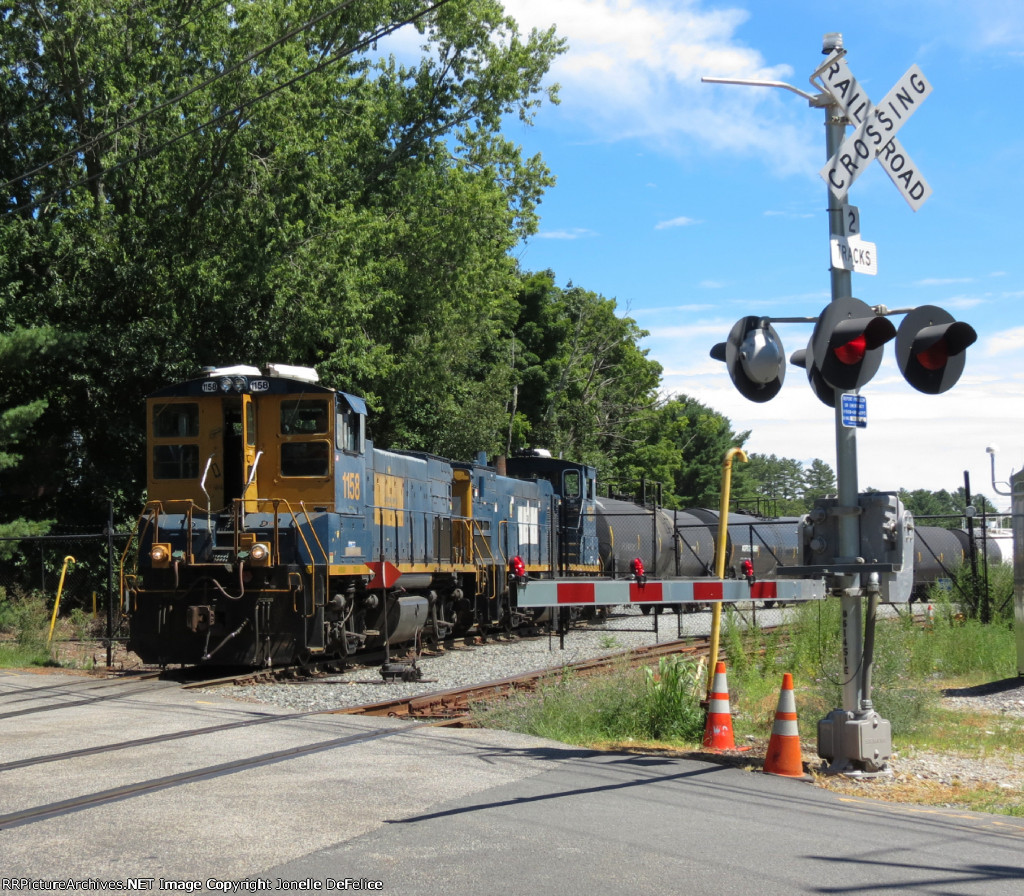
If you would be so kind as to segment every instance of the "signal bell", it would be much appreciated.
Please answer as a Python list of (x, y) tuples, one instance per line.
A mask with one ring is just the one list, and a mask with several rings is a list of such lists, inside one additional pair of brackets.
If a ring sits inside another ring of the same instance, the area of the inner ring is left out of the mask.
[(919, 391), (928, 394), (939, 394), (951, 388), (961, 376), (966, 360), (965, 350), (977, 340), (977, 333), (968, 323), (957, 321), (944, 309), (931, 305), (924, 305), (907, 314), (897, 332), (896, 350), (899, 367), (908, 383)]
[(781, 389), (785, 374), (785, 356), (781, 341), (767, 318), (748, 316), (739, 320), (733, 327), (726, 342), (716, 344), (709, 353), (712, 358), (726, 363), (732, 381), (743, 396), (752, 401), (765, 402), (775, 397)]

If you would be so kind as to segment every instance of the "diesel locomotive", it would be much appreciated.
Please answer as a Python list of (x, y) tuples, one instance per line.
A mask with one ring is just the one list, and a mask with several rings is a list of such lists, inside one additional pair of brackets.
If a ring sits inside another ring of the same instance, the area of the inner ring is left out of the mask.
[(322, 386), (311, 369), (271, 364), (266, 373), (244, 366), (208, 370), (202, 377), (163, 388), (146, 399), (148, 500), (121, 569), (132, 650), (148, 663), (265, 666), (355, 653), (417, 638), (440, 640), (473, 626), (513, 626), (524, 620), (509, 600), (508, 577), (596, 574), (600, 570), (594, 511), (596, 471), (590, 466), (543, 457), (514, 459), (512, 472), (504, 475), (481, 459), (474, 463), (446, 460), (426, 453), (380, 450), (367, 437), (365, 402), (359, 397)]
[[(475, 629), (483, 633), (538, 622), (548, 611), (516, 600), (526, 583), (601, 577), (614, 581), (713, 575), (718, 512), (696, 509), (676, 513), (598, 496), (595, 468), (536, 452), (490, 465), (484, 455), (469, 463), (423, 453), (378, 449), (367, 435), (367, 406), (360, 397), (321, 385), (313, 369), (271, 364), (265, 373), (248, 365), (207, 370), (199, 377), (158, 390), (146, 400), (147, 501), (121, 565), (122, 596), (129, 625), (129, 648), (148, 664), (265, 667), (320, 660), (339, 660), (409, 642), (435, 643)], [(798, 523), (730, 515), (726, 575), (753, 580), (799, 560)]]

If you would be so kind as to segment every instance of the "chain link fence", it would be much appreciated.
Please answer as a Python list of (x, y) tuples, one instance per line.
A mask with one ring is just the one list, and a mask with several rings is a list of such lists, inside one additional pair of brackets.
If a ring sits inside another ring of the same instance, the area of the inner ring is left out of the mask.
[(122, 554), (130, 539), (129, 533), (99, 532), (0, 539), (0, 597), (14, 598), (20, 595), (40, 594), (51, 608), (60, 593), (60, 615), (66, 616), (77, 611), (94, 620), (94, 630), (103, 632), (105, 638), (115, 640), (122, 638), (118, 585), (119, 568)]

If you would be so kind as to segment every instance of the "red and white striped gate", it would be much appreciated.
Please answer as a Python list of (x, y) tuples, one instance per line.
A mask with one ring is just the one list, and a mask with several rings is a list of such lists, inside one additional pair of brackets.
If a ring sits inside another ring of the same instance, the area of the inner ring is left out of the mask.
[(769, 580), (762, 581), (697, 579), (661, 580), (641, 582), (631, 579), (612, 580), (604, 579), (570, 579), (566, 580), (533, 580), (516, 586), (516, 602), (520, 608), (531, 608), (582, 605), (669, 604), (703, 602), (783, 601), (792, 602), (822, 599), (826, 597), (825, 582), (819, 579)]

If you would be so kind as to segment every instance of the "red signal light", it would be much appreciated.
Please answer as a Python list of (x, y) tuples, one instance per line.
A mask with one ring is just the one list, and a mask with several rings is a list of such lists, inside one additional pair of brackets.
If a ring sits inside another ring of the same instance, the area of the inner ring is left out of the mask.
[(921, 366), (930, 371), (938, 371), (943, 369), (947, 363), (949, 358), (948, 348), (945, 339), (941, 339), (928, 348), (917, 353), (913, 356)]
[(897, 359), (900, 369), (908, 383), (924, 394), (940, 394), (955, 385), (963, 371), (966, 359), (966, 349), (977, 341), (977, 333), (971, 325), (954, 319), (950, 313), (936, 306), (924, 305), (908, 313), (901, 324), (897, 338)]
[(845, 344), (839, 345), (834, 348), (834, 353), (838, 360), (844, 364), (851, 365), (855, 365), (862, 362), (867, 350), (867, 341), (866, 336), (862, 333)]
[(521, 557), (516, 556), (511, 559), (510, 564), (512, 574), (518, 579), (523, 579), (526, 575), (526, 567)]
[(633, 573), (638, 580), (644, 578), (645, 572), (644, 564), (640, 558), (634, 558), (631, 564)]

